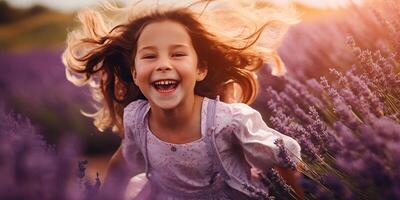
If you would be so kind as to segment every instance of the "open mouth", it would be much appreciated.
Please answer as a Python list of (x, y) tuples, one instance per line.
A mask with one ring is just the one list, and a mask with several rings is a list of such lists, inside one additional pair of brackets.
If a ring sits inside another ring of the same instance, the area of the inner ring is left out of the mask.
[(152, 83), (153, 87), (159, 92), (162, 93), (166, 93), (171, 92), (175, 90), (179, 84), (179, 81), (173, 80), (159, 80)]

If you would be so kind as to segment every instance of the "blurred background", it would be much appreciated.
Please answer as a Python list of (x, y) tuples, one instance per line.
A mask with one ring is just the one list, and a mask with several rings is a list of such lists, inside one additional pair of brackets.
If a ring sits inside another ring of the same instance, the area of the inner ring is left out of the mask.
[[(84, 1), (78, 0), (1, 0), (0, 8), (0, 99), (9, 110), (29, 118), (49, 143), (58, 144), (64, 135), (75, 135), (79, 137), (82, 143), (84, 156), (90, 161), (88, 176), (94, 176), (94, 170), (103, 174), (108, 160), (119, 144), (119, 138), (109, 130), (101, 132), (95, 129), (91, 119), (80, 114), (81, 110), (88, 112), (94, 111), (91, 102), (90, 94), (87, 88), (79, 88), (71, 84), (65, 77), (65, 69), (61, 61), (61, 54), (65, 45), (65, 41), (68, 30), (72, 29), (76, 23), (74, 18), (77, 11), (98, 2), (97, 0)], [(293, 1), (302, 15), (302, 22), (290, 29), (278, 52), (289, 69), (289, 75), (294, 77), (298, 80), (305, 80), (329, 74), (329, 68), (335, 68), (341, 71), (346, 70), (355, 59), (350, 50), (346, 45), (346, 37), (352, 35), (360, 47), (373, 49), (380, 48), (385, 49), (382, 44), (391, 43), (386, 36), (391, 33), (381, 28), (378, 19), (369, 17), (374, 13), (356, 11), (364, 8), (364, 1), (322, 0), (297, 0)], [(263, 69), (260, 73), (261, 85), (271, 85), (279, 91), (279, 80), (270, 76), (268, 69)], [(264, 101), (262, 93), (253, 107), (263, 110)], [(291, 1), (272, 1), (281, 4)]]

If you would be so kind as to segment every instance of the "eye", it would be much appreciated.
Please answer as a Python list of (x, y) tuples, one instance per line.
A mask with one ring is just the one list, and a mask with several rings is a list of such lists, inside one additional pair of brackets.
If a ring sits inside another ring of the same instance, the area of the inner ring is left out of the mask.
[(179, 57), (186, 56), (186, 54), (182, 52), (179, 52), (175, 53), (171, 56), (175, 57)]
[(147, 54), (143, 56), (142, 55), (142, 59), (152, 59), (156, 58), (156, 55), (154, 54)]

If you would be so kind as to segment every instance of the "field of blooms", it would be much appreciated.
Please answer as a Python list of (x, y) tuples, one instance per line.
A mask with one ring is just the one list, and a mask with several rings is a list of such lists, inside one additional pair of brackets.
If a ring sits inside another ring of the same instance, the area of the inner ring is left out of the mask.
[[(77, 159), (78, 159), (79, 149), (74, 146), (79, 143), (72, 138), (64, 138), (63, 143), (59, 144), (56, 151), (55, 146), (47, 144), (39, 133), (36, 127), (33, 126), (29, 120), (19, 115), (5, 111), (4, 104), (0, 106), (0, 173), (1, 177), (0, 186), (0, 199), (84, 199), (84, 178), (83, 160), (79, 171)], [(89, 181), (86, 185), (91, 185), (94, 190), (95, 187)]]
[[(263, 68), (259, 73), (259, 79), (262, 86), (259, 97), (252, 106), (260, 111), (269, 126), (296, 139), (302, 148), (301, 184), (305, 193), (303, 199), (400, 199), (400, 0), (378, 1), (370, 6), (352, 6), (335, 15), (303, 22), (290, 29), (279, 52), (290, 71), (287, 76), (279, 78), (271, 76), (268, 67)], [(108, 138), (89, 143), (97, 138), (90, 120), (79, 115), (80, 108), (90, 112), (91, 107), (88, 92), (84, 89), (75, 87), (66, 81), (63, 67), (60, 60), (60, 51), (35, 50), (27, 53), (16, 53), (0, 52), (0, 89), (2, 93), (0, 100), (0, 176), (0, 199), (122, 199), (120, 188), (108, 187), (101, 196), (98, 191), (101, 184), (100, 179), (88, 180), (85, 176), (85, 170), (89, 162), (78, 159), (87, 146), (99, 152), (104, 146), (115, 144), (118, 139), (110, 143)], [(274, 170), (263, 177), (272, 190), (269, 199), (294, 199), (299, 198)], [(287, 150), (280, 147), (280, 157), (286, 162), (288, 167), (293, 167), (293, 163), (287, 156)], [(80, 137), (65, 137), (73, 133)], [(31, 120), (14, 113), (10, 110), (22, 114)], [(276, 145), (282, 147), (281, 141), (276, 141)]]
[(335, 15), (320, 16), (320, 18), (307, 20), (291, 28), (279, 51), (282, 58), (289, 67), (293, 76), (297, 79), (304, 80), (311, 78), (316, 78), (329, 73), (329, 68), (335, 68), (341, 71), (348, 70), (350, 66), (356, 62), (356, 57), (352, 54), (352, 49), (345, 45), (347, 36), (352, 36), (357, 44), (361, 49), (380, 50), (383, 55), (387, 55), (400, 50), (398, 43), (399, 38), (398, 31), (398, 16), (399, 2), (395, 0), (381, 1), (383, 0), (373, 0), (372, 6), (361, 7), (354, 5), (350, 5), (350, 8), (338, 11)]
[(0, 73), (0, 89), (2, 92), (0, 99), (7, 107), (30, 118), (36, 124), (40, 125), (41, 132), (49, 143), (57, 143), (58, 138), (64, 135), (78, 134), (87, 147), (85, 151), (89, 153), (104, 153), (104, 146), (109, 146), (114, 147), (119, 138), (112, 137), (112, 134), (99, 134), (97, 130), (91, 125), (92, 121), (88, 118), (81, 115), (80, 110), (88, 112), (93, 111), (90, 102), (90, 94), (86, 88), (78, 88), (66, 80), (65, 75), (65, 69), (61, 61), (61, 51), (42, 50), (38, 49), (25, 52), (16, 53), (12, 52), (0, 52), (0, 70), (4, 73)]
[[(285, 134), (296, 138), (302, 147), (303, 171), (302, 184), (307, 199), (400, 199), (400, 193), (400, 79), (400, 1), (386, 1), (373, 8), (353, 7), (340, 18), (333, 19), (332, 23), (321, 23), (301, 24), (291, 31), (280, 52), (290, 71), (290, 75), (280, 79), (269, 80), (272, 84), (264, 90), (254, 106), (262, 111), (270, 126)], [(291, 194), (290, 188), (281, 181), (275, 181), (282, 194)], [(270, 77), (268, 70), (263, 70), (261, 77)], [(290, 162), (282, 150), (282, 159)]]

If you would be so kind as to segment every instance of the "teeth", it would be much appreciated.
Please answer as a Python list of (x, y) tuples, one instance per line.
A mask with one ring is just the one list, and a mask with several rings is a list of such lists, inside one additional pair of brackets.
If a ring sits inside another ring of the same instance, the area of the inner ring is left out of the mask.
[(157, 81), (153, 83), (156, 85), (169, 85), (174, 84), (178, 81), (166, 80), (167, 81), (162, 80), (161, 81)]

